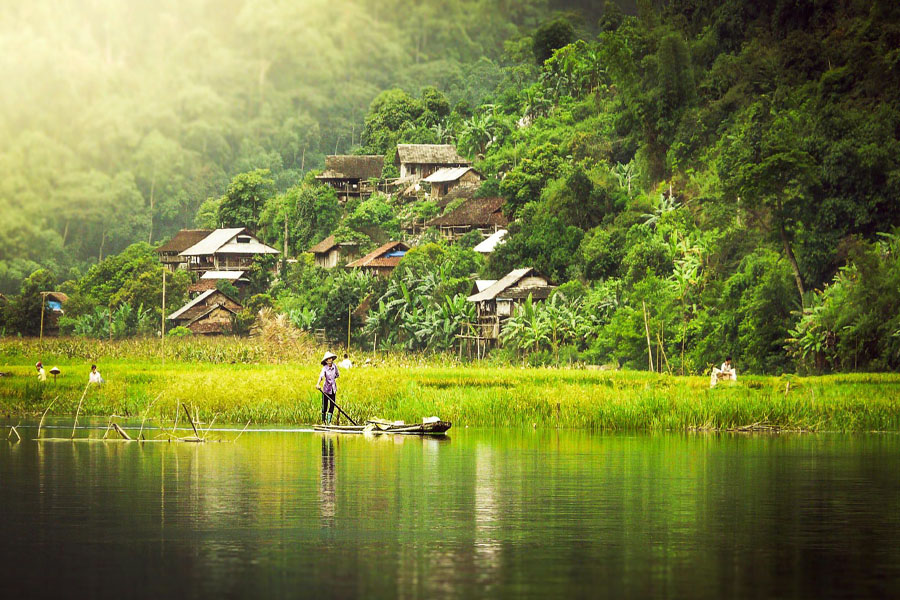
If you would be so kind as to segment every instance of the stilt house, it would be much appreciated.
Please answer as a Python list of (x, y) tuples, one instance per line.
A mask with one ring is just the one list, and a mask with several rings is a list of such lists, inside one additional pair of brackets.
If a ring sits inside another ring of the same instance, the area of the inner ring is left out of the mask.
[(214, 230), (204, 229), (183, 229), (178, 232), (167, 242), (156, 249), (160, 261), (171, 273), (180, 268), (186, 269), (189, 261), (187, 257), (181, 256), (181, 253), (206, 238)]
[(337, 191), (340, 202), (345, 202), (351, 198), (368, 198), (376, 189), (370, 180), (381, 179), (384, 161), (384, 155), (328, 155), (325, 160), (325, 171), (318, 175), (316, 179), (333, 187)]
[(467, 297), (468, 302), (474, 302), (476, 306), (478, 334), (482, 340), (495, 341), (499, 338), (504, 322), (515, 313), (515, 308), (531, 295), (533, 301), (542, 301), (547, 299), (555, 288), (546, 278), (540, 275), (532, 268), (515, 269), (481, 291)]
[(468, 167), (472, 163), (458, 154), (455, 147), (451, 145), (419, 144), (398, 144), (395, 162), (400, 172), (400, 181), (409, 178), (413, 180), (420, 180), (425, 178), (442, 168), (449, 167)]
[(262, 243), (245, 228), (216, 229), (200, 241), (178, 254), (187, 261), (187, 269), (193, 272), (220, 271), (243, 271), (249, 269), (252, 265), (255, 257), (265, 255), (279, 255), (279, 251)]
[(477, 187), (484, 179), (481, 175), (471, 167), (445, 167), (438, 170), (423, 179), (424, 183), (430, 184), (431, 188), (431, 196), (434, 200), (440, 198), (455, 188), (462, 185)]
[(449, 213), (435, 218), (428, 222), (427, 226), (439, 228), (442, 237), (451, 243), (470, 231), (477, 230), (483, 237), (487, 237), (507, 226), (508, 220), (503, 214), (502, 210), (506, 200), (502, 198), (475, 198), (468, 200)]

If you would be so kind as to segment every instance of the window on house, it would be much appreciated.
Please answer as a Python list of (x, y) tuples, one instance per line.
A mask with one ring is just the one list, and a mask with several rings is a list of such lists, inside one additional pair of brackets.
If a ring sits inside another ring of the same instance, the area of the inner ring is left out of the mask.
[(236, 243), (244, 243), (248, 244), (252, 241), (250, 236), (238, 236), (236, 241), (238, 242)]

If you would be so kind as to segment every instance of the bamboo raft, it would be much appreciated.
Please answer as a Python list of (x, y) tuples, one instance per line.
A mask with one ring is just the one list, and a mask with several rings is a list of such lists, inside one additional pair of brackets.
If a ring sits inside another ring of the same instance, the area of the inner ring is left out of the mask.
[(318, 432), (359, 434), (372, 434), (376, 435), (385, 434), (418, 435), (443, 435), (452, 427), (451, 423), (438, 420), (419, 423), (408, 424), (401, 422), (394, 422), (378, 419), (370, 419), (363, 425), (348, 425), (344, 426), (330, 425), (314, 425), (314, 430)]

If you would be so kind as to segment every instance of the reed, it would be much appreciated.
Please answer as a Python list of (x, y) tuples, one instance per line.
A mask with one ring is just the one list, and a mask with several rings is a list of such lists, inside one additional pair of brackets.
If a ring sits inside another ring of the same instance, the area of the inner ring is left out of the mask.
[[(606, 372), (577, 369), (494, 367), (462, 364), (446, 358), (378, 354), (376, 368), (356, 367), (340, 376), (337, 402), (356, 420), (377, 417), (415, 421), (434, 415), (454, 422), (454, 426), (572, 428), (613, 431), (626, 430), (736, 429), (757, 423), (785, 429), (819, 431), (900, 431), (900, 374), (848, 374), (809, 378), (745, 376), (735, 385), (724, 384), (710, 390), (707, 377), (680, 377), (633, 371)], [(167, 358), (165, 368), (157, 356), (147, 356), (137, 343), (103, 344), (106, 358), (44, 354), (44, 363), (58, 365), (64, 372), (55, 382), (37, 383), (30, 356), (9, 353), (0, 342), (0, 368), (13, 374), (0, 380), (0, 406), (8, 413), (40, 416), (45, 411), (57, 416), (75, 415), (91, 361), (98, 362), (108, 384), (88, 387), (79, 414), (90, 416), (120, 415), (171, 422), (171, 405), (185, 403), (195, 407), (202, 422), (281, 424), (316, 423), (320, 417), (321, 396), (311, 387), (318, 376), (320, 349), (310, 349), (290, 360), (282, 357), (251, 362), (203, 361)], [(192, 341), (182, 352), (213, 353), (207, 342)], [(221, 355), (244, 356), (229, 339)]]

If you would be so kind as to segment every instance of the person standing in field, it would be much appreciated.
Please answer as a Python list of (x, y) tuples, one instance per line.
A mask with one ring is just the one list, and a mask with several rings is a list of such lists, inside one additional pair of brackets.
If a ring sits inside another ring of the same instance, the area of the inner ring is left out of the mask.
[(105, 382), (100, 374), (97, 370), (97, 366), (92, 363), (89, 378), (89, 383), (94, 383), (99, 385)]
[(340, 368), (345, 369), (349, 369), (352, 367), (352, 363), (350, 359), (349, 358), (348, 354), (344, 353), (344, 359), (339, 364)]
[(39, 361), (35, 364), (37, 371), (37, 376), (39, 381), (44, 382), (47, 380), (47, 377), (41, 361)]
[(322, 422), (330, 425), (335, 407), (337, 388), (336, 380), (339, 376), (339, 371), (333, 360), (338, 356), (330, 352), (326, 352), (321, 362), (322, 367), (316, 388), (322, 392)]

